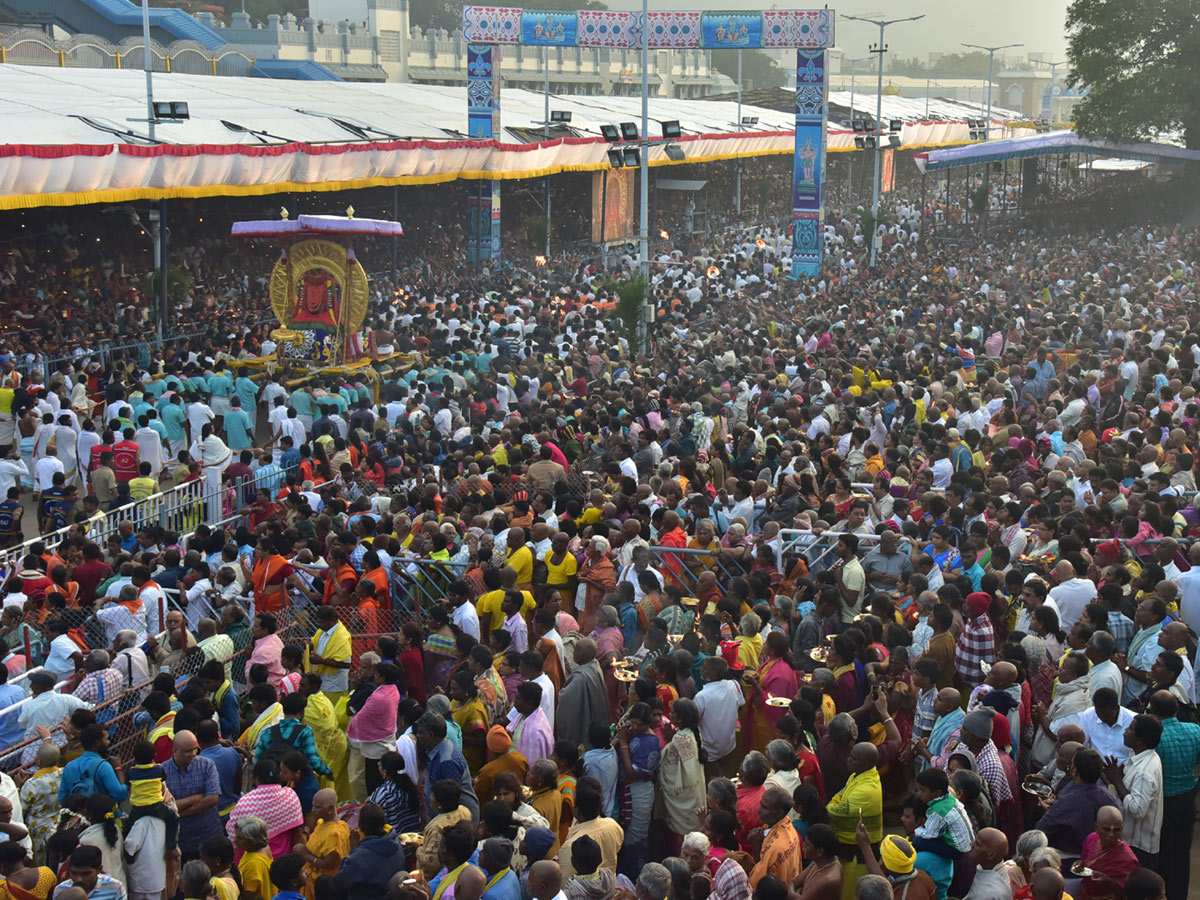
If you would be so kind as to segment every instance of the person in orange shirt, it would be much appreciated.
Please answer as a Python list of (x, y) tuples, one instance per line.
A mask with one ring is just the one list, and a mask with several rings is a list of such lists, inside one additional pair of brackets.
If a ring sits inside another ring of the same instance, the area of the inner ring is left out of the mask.
[(329, 551), (329, 573), (326, 577), (323, 598), (324, 605), (345, 605), (350, 602), (359, 579), (353, 567), (349, 565), (348, 558), (345, 552), (341, 547), (335, 546)]
[(390, 599), (390, 583), (388, 575), (377, 552), (372, 549), (365, 552), (362, 560), (364, 572), (360, 583), (368, 581), (374, 583), (374, 595), (380, 607)]
[(380, 607), (375, 582), (364, 576), (355, 587), (354, 594), (359, 622), (359, 626), (351, 629), (355, 635), (352, 641), (354, 655), (357, 657), (373, 648), (380, 633)]
[(274, 613), (281, 611), (287, 604), (287, 581), (294, 571), (290, 563), (282, 556), (275, 552), (274, 544), (267, 538), (261, 538), (255, 548), (252, 571), (248, 572), (253, 587), (256, 611)]

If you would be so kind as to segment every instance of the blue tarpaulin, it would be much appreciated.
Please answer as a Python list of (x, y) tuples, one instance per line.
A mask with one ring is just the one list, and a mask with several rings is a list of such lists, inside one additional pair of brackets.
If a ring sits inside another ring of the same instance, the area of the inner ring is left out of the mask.
[(1144, 142), (1118, 143), (1100, 139), (1085, 138), (1067, 130), (1051, 133), (984, 142), (934, 151), (915, 155), (916, 163), (924, 172), (1029, 157), (1059, 155), (1077, 153), (1093, 156), (1140, 160), (1148, 162), (1177, 162), (1200, 161), (1200, 152), (1166, 144)]

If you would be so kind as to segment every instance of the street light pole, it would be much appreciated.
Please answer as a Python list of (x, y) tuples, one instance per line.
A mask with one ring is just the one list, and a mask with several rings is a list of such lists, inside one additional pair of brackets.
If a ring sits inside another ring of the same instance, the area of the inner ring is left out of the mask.
[[(167, 270), (167, 240), (166, 199), (159, 199), (158, 220), (156, 237), (156, 250), (159, 285), (159, 313), (156, 317), (156, 336), (161, 349), (165, 331), (164, 322), (167, 315), (168, 305)], [(154, 110), (152, 75), (152, 59), (150, 51), (150, 25), (148, 0), (142, 0), (142, 15), (143, 49), (148, 127), (148, 136), (151, 144), (157, 143), (156, 134), (156, 118)]]
[(990, 140), (992, 121), (992, 97), (994, 66), (994, 55), (998, 50), (1022, 47), (1023, 43), (1016, 43), (994, 46), (987, 46), (967, 43), (963, 43), (962, 46), (969, 48), (987, 51), (989, 55), (989, 71), (987, 93), (987, 124), (985, 140)]
[(872, 210), (872, 233), (870, 237), (870, 246), (869, 266), (875, 267), (877, 255), (877, 223), (879, 207), (881, 170), (882, 104), (882, 90), (883, 60), (888, 48), (884, 41), (885, 28), (889, 25), (910, 21), (916, 21), (925, 17), (921, 15), (888, 20), (877, 20), (854, 16), (843, 16), (844, 19), (865, 22), (879, 27), (879, 43), (869, 48), (872, 53), (878, 54), (877, 105), (875, 120), (873, 193)]
[[(738, 48), (737, 53), (737, 132), (742, 132), (742, 69), (743, 55), (742, 50)], [(742, 207), (741, 196), (741, 173), (742, 165), (739, 159), (735, 164), (735, 213), (740, 217)]]
[[(549, 45), (543, 48), (544, 57), (543, 61), (544, 69), (544, 139), (548, 142), (550, 135), (550, 91), (549, 68)], [(550, 255), (551, 232), (550, 179), (548, 175), (544, 177), (544, 212), (546, 221), (545, 254), (548, 263)]]
[(1049, 66), (1051, 72), (1049, 90), (1049, 113), (1050, 125), (1053, 125), (1055, 120), (1054, 109), (1055, 105), (1054, 90), (1056, 83), (1056, 71), (1057, 67), (1067, 64), (1067, 61), (1060, 61), (1056, 62), (1047, 62), (1042, 64)]
[(646, 310), (638, 328), (642, 347), (646, 344), (649, 332), (648, 322), (653, 313), (649, 273), (649, 217), (648, 160), (650, 149), (648, 136), (648, 0), (642, 0), (642, 15), (640, 32), (641, 54), (641, 92), (642, 108), (640, 140), (640, 260), (639, 271), (644, 291), (643, 303)]

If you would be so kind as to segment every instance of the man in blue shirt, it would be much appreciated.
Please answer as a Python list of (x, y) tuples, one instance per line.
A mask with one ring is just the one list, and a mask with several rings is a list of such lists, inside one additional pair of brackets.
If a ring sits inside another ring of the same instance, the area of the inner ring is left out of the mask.
[[(236, 803), (240, 795), (239, 791), (242, 762), (240, 755), (232, 746), (221, 745), (218, 724), (209, 719), (200, 722), (196, 728), (196, 739), (200, 747), (199, 757), (213, 761), (218, 774), (219, 788), (219, 798), (216, 809), (219, 815), (225, 816)], [(218, 667), (224, 668), (219, 661), (214, 660)]]
[(229, 410), (224, 417), (224, 424), (227, 446), (232, 450), (244, 450), (251, 448), (253, 433), (253, 424), (246, 412), (241, 408), (241, 400), (235, 396), (231, 401)]
[[(25, 699), (26, 695), (22, 688), (8, 683), (9, 672), (7, 666), (0, 664), (0, 746), (9, 747), (21, 740), (23, 731), (18, 722), (18, 712), (3, 712), (18, 702)], [(9, 649), (6, 644), (1, 655), (5, 657), (9, 656)]]
[(522, 894), (519, 878), (510, 867), (514, 848), (511, 841), (503, 838), (488, 838), (482, 842), (478, 857), (480, 866), (487, 876), (487, 886), (480, 900), (521, 900)]
[(176, 801), (179, 818), (179, 848), (185, 858), (195, 855), (204, 841), (223, 831), (217, 808), (221, 791), (220, 778), (216, 764), (211, 758), (199, 756), (199, 745), (194, 734), (185, 730), (175, 733), (172, 757), (162, 765), (164, 783)]
[(112, 765), (106, 758), (109, 747), (107, 730), (100, 724), (91, 724), (80, 732), (80, 743), (84, 752), (64, 768), (58, 794), (60, 803), (65, 802), (66, 797), (75, 792), (87, 796), (97, 793), (107, 794), (120, 804), (128, 795), (129, 788), (120, 782)]
[(250, 420), (252, 432), (256, 424), (257, 400), (259, 389), (256, 383), (244, 375), (238, 375), (233, 384), (233, 390), (243, 410)]
[(172, 463), (178, 460), (178, 454), (186, 448), (187, 438), (185, 428), (186, 416), (180, 395), (175, 392), (161, 411), (162, 421), (165, 429), (168, 446), (168, 454)]
[(451, 780), (459, 783), (461, 790), (460, 803), (471, 811), (472, 819), (477, 821), (479, 817), (479, 801), (474, 791), (473, 783), (466, 761), (461, 752), (446, 737), (447, 727), (445, 719), (433, 712), (425, 712), (414, 726), (414, 734), (418, 745), (427, 752), (427, 764), (423, 800), (430, 817), (437, 814), (431, 803), (432, 786), (442, 780)]

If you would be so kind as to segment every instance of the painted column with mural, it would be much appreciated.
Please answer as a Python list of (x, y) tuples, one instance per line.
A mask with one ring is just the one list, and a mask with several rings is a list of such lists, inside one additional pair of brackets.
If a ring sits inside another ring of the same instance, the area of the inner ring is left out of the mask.
[(824, 159), (826, 151), (827, 87), (826, 50), (797, 49), (795, 111), (795, 143), (793, 187), (792, 277), (818, 276), (822, 269), (824, 248)]
[[(481, 140), (495, 140), (501, 137), (500, 113), (500, 89), (501, 47), (486, 44), (469, 44), (468, 49), (468, 133), (471, 138)], [(468, 262), (474, 266), (500, 260), (501, 212), (500, 181), (491, 179), (480, 179), (469, 182)]]

